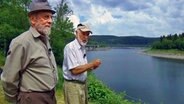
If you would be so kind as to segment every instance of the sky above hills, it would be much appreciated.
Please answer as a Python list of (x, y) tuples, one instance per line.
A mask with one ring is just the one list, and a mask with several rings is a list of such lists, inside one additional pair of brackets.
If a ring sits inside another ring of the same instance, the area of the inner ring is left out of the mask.
[[(94, 35), (105, 35), (128, 36), (135, 36), (154, 37), (158, 37), (162, 35), (165, 35), (184, 32), (184, 0), (67, 0), (69, 6), (73, 11), (73, 15), (70, 16), (71, 20), (75, 22), (73, 27), (76, 27), (76, 24), (80, 23), (84, 23), (89, 25), (90, 26), (92, 30)], [(49, 2), (53, 5), (59, 4), (59, 0), (49, 0)]]

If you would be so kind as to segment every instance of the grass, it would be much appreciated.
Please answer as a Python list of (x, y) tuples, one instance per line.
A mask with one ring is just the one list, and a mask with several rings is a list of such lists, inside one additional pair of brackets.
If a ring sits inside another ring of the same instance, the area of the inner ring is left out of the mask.
[(149, 49), (145, 50), (146, 53), (155, 54), (160, 54), (173, 55), (182, 55), (183, 56), (184, 55), (184, 51), (174, 49), (166, 50), (161, 49), (163, 50), (159, 49)]
[(64, 103), (64, 99), (63, 92), (61, 90), (57, 90), (56, 93), (57, 104), (66, 104)]
[(5, 101), (4, 98), (4, 94), (2, 88), (1, 81), (0, 84), (0, 104), (7, 104), (9, 103)]
[(5, 56), (4, 58), (3, 53), (4, 52), (0, 51), (0, 66), (3, 66), (4, 64)]

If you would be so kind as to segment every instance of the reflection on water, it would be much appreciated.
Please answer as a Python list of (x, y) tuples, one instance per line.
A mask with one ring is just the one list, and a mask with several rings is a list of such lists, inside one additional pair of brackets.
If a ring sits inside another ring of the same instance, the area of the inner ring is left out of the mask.
[(140, 99), (145, 102), (151, 104), (160, 104), (158, 103), (167, 104), (184, 104), (184, 62), (182, 61), (176, 60), (172, 60), (157, 58), (145, 55), (140, 53), (141, 49), (111, 49), (113, 50), (103, 51), (92, 51), (88, 53), (88, 59), (91, 60), (95, 58), (99, 58), (102, 60), (102, 64), (99, 69), (95, 70), (95, 72), (96, 76), (100, 79), (106, 84), (113, 89), (118, 92), (121, 91), (125, 91), (127, 94), (135, 99)]

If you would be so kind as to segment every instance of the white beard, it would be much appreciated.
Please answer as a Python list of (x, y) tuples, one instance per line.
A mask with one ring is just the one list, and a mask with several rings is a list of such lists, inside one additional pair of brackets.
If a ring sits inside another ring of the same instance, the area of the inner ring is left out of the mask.
[(87, 45), (88, 41), (84, 42), (81, 40), (78, 34), (75, 34), (78, 41), (81, 46), (85, 47)]
[(38, 24), (36, 25), (35, 26), (38, 32), (42, 33), (41, 34), (49, 36), (51, 32), (51, 28), (49, 27), (45, 27), (41, 25)]
[(87, 42), (79, 42), (81, 46), (85, 47), (87, 44)]
[(77, 38), (77, 39), (80, 45), (84, 47), (87, 45), (88, 41), (84, 42), (80, 39), (80, 37)]
[(51, 28), (47, 27), (46, 27), (42, 30), (43, 34), (44, 34), (48, 36), (49, 36), (51, 32)]

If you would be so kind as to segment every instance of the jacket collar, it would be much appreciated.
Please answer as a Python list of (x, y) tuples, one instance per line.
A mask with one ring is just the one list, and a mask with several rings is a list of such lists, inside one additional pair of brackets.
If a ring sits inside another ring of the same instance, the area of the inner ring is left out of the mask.
[[(36, 29), (31, 26), (29, 30), (32, 34), (34, 38), (42, 37), (42, 36)], [(47, 36), (46, 37), (47, 39), (51, 39)]]

